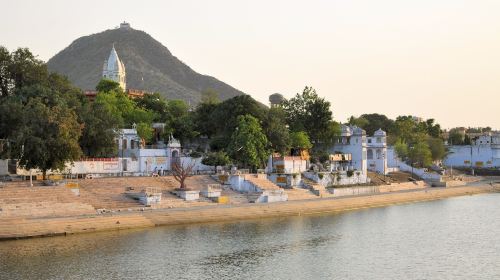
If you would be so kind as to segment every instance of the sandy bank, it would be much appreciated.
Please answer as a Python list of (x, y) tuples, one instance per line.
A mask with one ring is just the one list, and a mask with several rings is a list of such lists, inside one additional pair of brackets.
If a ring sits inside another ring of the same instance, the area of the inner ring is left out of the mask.
[(334, 213), (359, 209), (442, 199), (451, 197), (500, 191), (499, 187), (494, 188), (488, 185), (483, 186), (446, 188), (434, 188), (415, 191), (388, 193), (378, 195), (293, 201), (268, 204), (221, 205), (173, 209), (166, 209), (141, 212), (124, 212), (112, 214), (55, 218), (16, 218), (0, 219), (0, 239), (12, 239), (61, 235), (90, 232), (160, 226), (211, 222), (232, 221), (247, 219), (257, 219), (264, 218), (315, 214), (322, 213)]

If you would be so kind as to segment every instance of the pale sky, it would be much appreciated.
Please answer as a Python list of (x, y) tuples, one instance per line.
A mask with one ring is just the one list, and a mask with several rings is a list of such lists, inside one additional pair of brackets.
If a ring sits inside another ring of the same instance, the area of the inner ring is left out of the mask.
[(0, 20), (0, 44), (12, 50), (18, 47), (28, 47), (43, 60), (47, 60), (79, 37), (103, 31), (118, 26), (121, 21), (128, 21), (133, 28), (146, 31), (168, 48), (172, 53), (199, 73), (211, 75), (239, 89), (266, 104), (271, 93), (279, 92), (289, 99), (306, 85), (314, 87), (319, 94), (331, 102), (334, 119), (343, 122), (351, 115), (378, 112), (393, 118), (401, 114), (434, 118), (446, 128), (457, 126), (491, 126), (500, 130), (500, 0), (380, 0), (238, 1), (232, 0), (184, 1), (76, 1), (2, 0), (2, 16)]

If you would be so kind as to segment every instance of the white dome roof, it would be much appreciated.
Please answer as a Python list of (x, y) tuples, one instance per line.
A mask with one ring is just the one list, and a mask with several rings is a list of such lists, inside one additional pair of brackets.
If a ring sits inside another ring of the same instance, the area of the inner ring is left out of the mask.
[(123, 72), (125, 71), (125, 67), (123, 63), (121, 62), (115, 49), (113, 44), (113, 47), (111, 51), (108, 59), (106, 63), (107, 63), (107, 68), (106, 66), (107, 71), (112, 72)]
[(378, 129), (378, 130), (374, 132), (374, 136), (386, 136), (386, 132), (381, 129)]
[(351, 134), (351, 128), (349, 126), (345, 125), (342, 124), (341, 127), (341, 136), (350, 136)]
[(353, 134), (356, 135), (366, 135), (366, 132), (362, 129), (360, 127), (354, 126), (353, 129)]

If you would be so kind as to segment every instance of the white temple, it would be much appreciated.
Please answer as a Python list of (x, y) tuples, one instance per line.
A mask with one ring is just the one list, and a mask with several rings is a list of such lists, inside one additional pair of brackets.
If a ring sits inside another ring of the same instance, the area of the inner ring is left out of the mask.
[(126, 73), (125, 66), (121, 60), (120, 60), (116, 51), (114, 45), (113, 46), (108, 59), (104, 61), (103, 70), (103, 78), (106, 79), (112, 80), (119, 83), (121, 88), (124, 90), (126, 89)]

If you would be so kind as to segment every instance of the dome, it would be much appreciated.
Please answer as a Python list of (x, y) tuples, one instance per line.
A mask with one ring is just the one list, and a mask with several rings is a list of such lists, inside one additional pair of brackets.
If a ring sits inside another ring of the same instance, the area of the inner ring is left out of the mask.
[(279, 93), (275, 93), (269, 96), (269, 102), (272, 104), (281, 104), (285, 99), (283, 95)]
[(381, 129), (378, 129), (378, 130), (374, 132), (374, 136), (386, 136), (386, 132)]
[(353, 135), (366, 135), (366, 131), (359, 127), (355, 126), (354, 126), (352, 130), (353, 131)]
[(345, 125), (341, 125), (341, 136), (350, 136), (351, 134), (351, 128), (349, 126)]
[(111, 51), (108, 59), (106, 63), (107, 65), (106, 70), (109, 72), (124, 72), (125, 70), (125, 68), (123, 64), (120, 60), (116, 51), (113, 44), (113, 47)]

